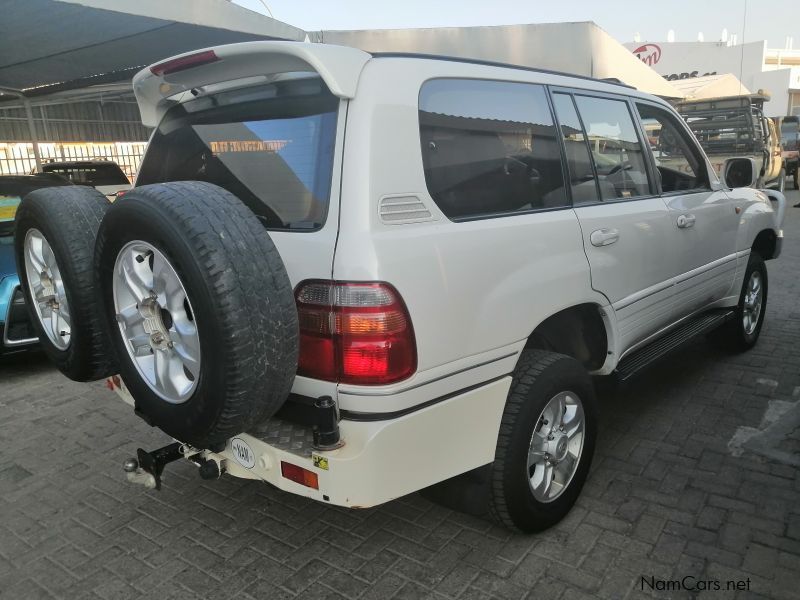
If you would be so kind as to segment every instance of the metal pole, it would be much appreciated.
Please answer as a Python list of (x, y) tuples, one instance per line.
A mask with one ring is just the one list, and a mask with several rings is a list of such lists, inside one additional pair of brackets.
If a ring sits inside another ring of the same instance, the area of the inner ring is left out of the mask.
[(42, 164), (39, 150), (38, 139), (31, 105), (29, 100), (22, 95), (21, 99), (25, 108), (26, 115), (28, 123), (29, 131), (33, 148), (36, 167), (36, 172), (42, 173)]

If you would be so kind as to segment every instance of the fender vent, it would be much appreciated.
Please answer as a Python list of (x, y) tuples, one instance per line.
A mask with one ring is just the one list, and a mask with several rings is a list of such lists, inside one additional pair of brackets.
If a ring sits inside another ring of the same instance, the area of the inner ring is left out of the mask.
[(404, 195), (406, 196), (385, 196), (380, 200), (379, 207), (379, 216), (381, 221), (385, 224), (391, 225), (422, 222), (435, 220), (432, 213), (421, 199), (416, 196)]

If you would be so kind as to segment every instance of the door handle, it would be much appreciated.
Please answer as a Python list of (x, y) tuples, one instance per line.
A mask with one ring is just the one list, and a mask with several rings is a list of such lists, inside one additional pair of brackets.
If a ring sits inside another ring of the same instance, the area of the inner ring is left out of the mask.
[(689, 228), (694, 226), (696, 218), (693, 214), (683, 214), (677, 217), (677, 224), (678, 228)]
[(615, 229), (603, 228), (592, 232), (590, 236), (591, 245), (598, 247), (607, 246), (616, 242), (619, 238), (619, 230)]

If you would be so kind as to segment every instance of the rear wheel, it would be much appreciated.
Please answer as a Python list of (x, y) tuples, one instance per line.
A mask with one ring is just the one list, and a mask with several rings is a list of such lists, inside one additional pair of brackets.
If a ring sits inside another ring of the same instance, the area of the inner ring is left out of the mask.
[(592, 383), (583, 365), (574, 359), (560, 354), (539, 350), (524, 350), (517, 367), (501, 423), (495, 459), (492, 469), (490, 512), (497, 521), (507, 527), (526, 532), (540, 531), (554, 525), (567, 514), (575, 502), (588, 475), (597, 435), (597, 409)]
[(176, 182), (135, 188), (113, 204), (100, 228), (96, 250), (97, 270), (112, 340), (120, 360), (120, 372), (142, 416), (175, 438), (201, 448), (212, 447), (272, 416), (286, 400), (296, 372), (298, 345), (297, 315), (289, 279), (275, 245), (254, 214), (230, 192), (205, 182)]
[(24, 198), (17, 212), (15, 224), (15, 251), (19, 274), (34, 328), (44, 351), (63, 374), (75, 381), (93, 381), (110, 375), (117, 371), (108, 343), (93, 272), (93, 258), (96, 235), (102, 219), (109, 207), (109, 201), (95, 189), (81, 186), (62, 186), (35, 190)]

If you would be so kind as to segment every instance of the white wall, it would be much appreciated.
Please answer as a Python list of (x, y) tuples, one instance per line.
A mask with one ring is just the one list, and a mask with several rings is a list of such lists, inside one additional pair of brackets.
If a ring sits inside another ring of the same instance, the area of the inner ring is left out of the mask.
[(764, 59), (766, 48), (766, 42), (761, 41), (732, 46), (719, 42), (636, 42), (623, 44), (633, 52), (645, 46), (645, 50), (639, 53), (641, 58), (660, 74), (669, 78), (684, 78), (692, 76), (701, 76), (712, 73), (720, 74), (731, 73), (739, 78), (746, 87), (753, 93), (760, 89), (768, 91), (772, 98), (765, 106), (765, 113), (769, 116), (781, 116), (787, 114), (789, 106), (789, 87), (800, 87), (800, 79), (793, 76), (795, 69), (765, 70)]

